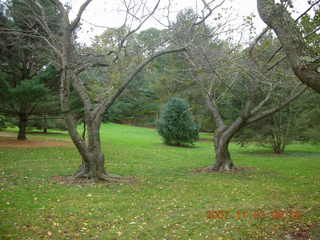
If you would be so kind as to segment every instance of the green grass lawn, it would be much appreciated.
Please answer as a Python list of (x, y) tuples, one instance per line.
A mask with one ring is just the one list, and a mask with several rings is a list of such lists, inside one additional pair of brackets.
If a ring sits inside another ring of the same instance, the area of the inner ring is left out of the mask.
[[(199, 142), (192, 148), (165, 147), (155, 130), (115, 124), (105, 124), (102, 128), (103, 147), (106, 157), (106, 167), (109, 172), (137, 178), (137, 182), (127, 183), (86, 185), (68, 184), (60, 184), (51, 180), (52, 176), (73, 175), (80, 163), (80, 157), (74, 147), (20, 148), (0, 148), (0, 239), (62, 239), (141, 240), (210, 239), (214, 240), (287, 239), (320, 239), (320, 145), (292, 145), (287, 148), (287, 154), (280, 156), (266, 153), (266, 149), (253, 146), (241, 148), (237, 145), (231, 145), (232, 156), (236, 165), (251, 169), (233, 174), (194, 174), (192, 170), (209, 165), (214, 161), (212, 143), (207, 141)], [(31, 134), (30, 139), (68, 139), (68, 135), (64, 133), (44, 135)], [(228, 211), (226, 217), (221, 216), (219, 211)], [(208, 138), (210, 134), (206, 134), (201, 137)], [(208, 210), (211, 214), (208, 220)]]

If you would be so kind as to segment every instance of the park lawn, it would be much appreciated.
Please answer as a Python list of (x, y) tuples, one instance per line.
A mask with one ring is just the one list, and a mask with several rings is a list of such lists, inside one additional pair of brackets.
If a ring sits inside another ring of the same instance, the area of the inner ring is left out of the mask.
[[(211, 141), (201, 141), (196, 143), (194, 148), (169, 147), (162, 144), (161, 139), (153, 129), (113, 124), (104, 124), (101, 130), (107, 170), (112, 173), (136, 178), (136, 182), (105, 184), (60, 184), (52, 180), (53, 176), (73, 175), (80, 163), (80, 157), (73, 146), (32, 148), (0, 148), (0, 239), (64, 239), (141, 240), (210, 239), (214, 240), (287, 239), (320, 239), (320, 145), (297, 144), (289, 146), (287, 154), (279, 156), (266, 151), (266, 149), (254, 146), (241, 148), (233, 143), (230, 147), (235, 165), (248, 168), (237, 173), (195, 174), (192, 170), (207, 166), (213, 162), (213, 147)], [(64, 133), (43, 135), (32, 134), (29, 139), (47, 139), (68, 140), (68, 135)], [(201, 136), (207, 139), (211, 134), (205, 134)], [(226, 217), (220, 215), (228, 211)]]

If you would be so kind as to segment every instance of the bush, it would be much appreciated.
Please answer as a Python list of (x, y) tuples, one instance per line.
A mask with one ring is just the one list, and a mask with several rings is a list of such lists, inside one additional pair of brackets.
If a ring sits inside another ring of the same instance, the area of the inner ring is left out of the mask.
[(199, 128), (197, 124), (193, 120), (192, 113), (190, 112), (188, 103), (184, 100), (179, 98), (172, 98), (165, 106), (162, 112), (160, 113), (160, 117), (156, 124), (158, 132), (164, 140), (165, 144), (172, 145), (181, 145), (192, 144), (198, 139), (199, 133)]
[(5, 127), (6, 129), (6, 124), (5, 117), (1, 115), (0, 116), (0, 130), (4, 129)]

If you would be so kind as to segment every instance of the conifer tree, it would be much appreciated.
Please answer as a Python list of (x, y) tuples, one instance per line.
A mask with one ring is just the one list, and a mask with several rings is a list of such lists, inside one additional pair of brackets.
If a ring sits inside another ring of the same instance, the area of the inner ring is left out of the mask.
[(189, 107), (188, 103), (184, 100), (180, 98), (172, 98), (165, 106), (163, 110), (157, 123), (157, 129), (160, 135), (163, 137), (165, 144), (172, 145), (181, 145), (192, 144), (198, 139), (199, 129), (197, 125), (193, 120), (192, 114)]

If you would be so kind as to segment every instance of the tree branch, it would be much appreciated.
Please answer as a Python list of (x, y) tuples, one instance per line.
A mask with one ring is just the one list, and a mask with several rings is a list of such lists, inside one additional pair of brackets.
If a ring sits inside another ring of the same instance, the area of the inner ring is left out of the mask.
[(306, 43), (303, 38), (303, 36), (295, 21), (291, 16), (289, 12), (279, 4), (275, 4), (275, 0), (257, 0), (258, 10), (261, 18), (268, 26), (274, 30), (286, 54), (289, 63), (296, 76), (298, 77), (300, 81), (317, 91), (320, 92), (320, 73), (316, 70), (320, 68), (319, 63), (313, 62), (312, 63), (305, 61), (305, 57), (309, 57), (313, 55), (308, 48)]
[[(304, 93), (307, 88), (307, 86), (303, 86), (297, 93), (290, 97), (280, 105), (271, 109), (261, 112), (261, 113), (251, 117), (247, 120), (247, 123), (250, 124), (260, 120), (264, 118), (277, 112), (286, 107), (292, 102)], [(301, 85), (302, 84), (298, 85), (301, 86)]]
[(203, 17), (202, 18), (200, 21), (194, 23), (193, 25), (200, 25), (206, 21), (211, 15), (214, 11), (215, 10), (220, 7), (225, 3), (225, 0), (222, 1), (213, 8), (211, 8), (209, 4), (204, 0), (201, 0), (205, 7), (205, 8), (209, 10), (209, 12)]
[(95, 111), (95, 118), (97, 118), (102, 113), (110, 108), (115, 101), (122, 93), (133, 80), (134, 80), (138, 73), (140, 73), (144, 68), (146, 66), (150, 63), (155, 59), (163, 55), (181, 52), (187, 50), (183, 47), (181, 48), (175, 49), (162, 51), (150, 57), (143, 62), (137, 67), (135, 71), (131, 73), (127, 80), (125, 82), (117, 91), (111, 98), (108, 102), (108, 98), (105, 99), (103, 104), (97, 109)]
[(77, 28), (82, 16), (84, 12), (88, 6), (93, 0), (86, 0), (81, 6), (78, 12), (76, 17), (72, 22), (70, 26), (70, 28), (72, 32)]

